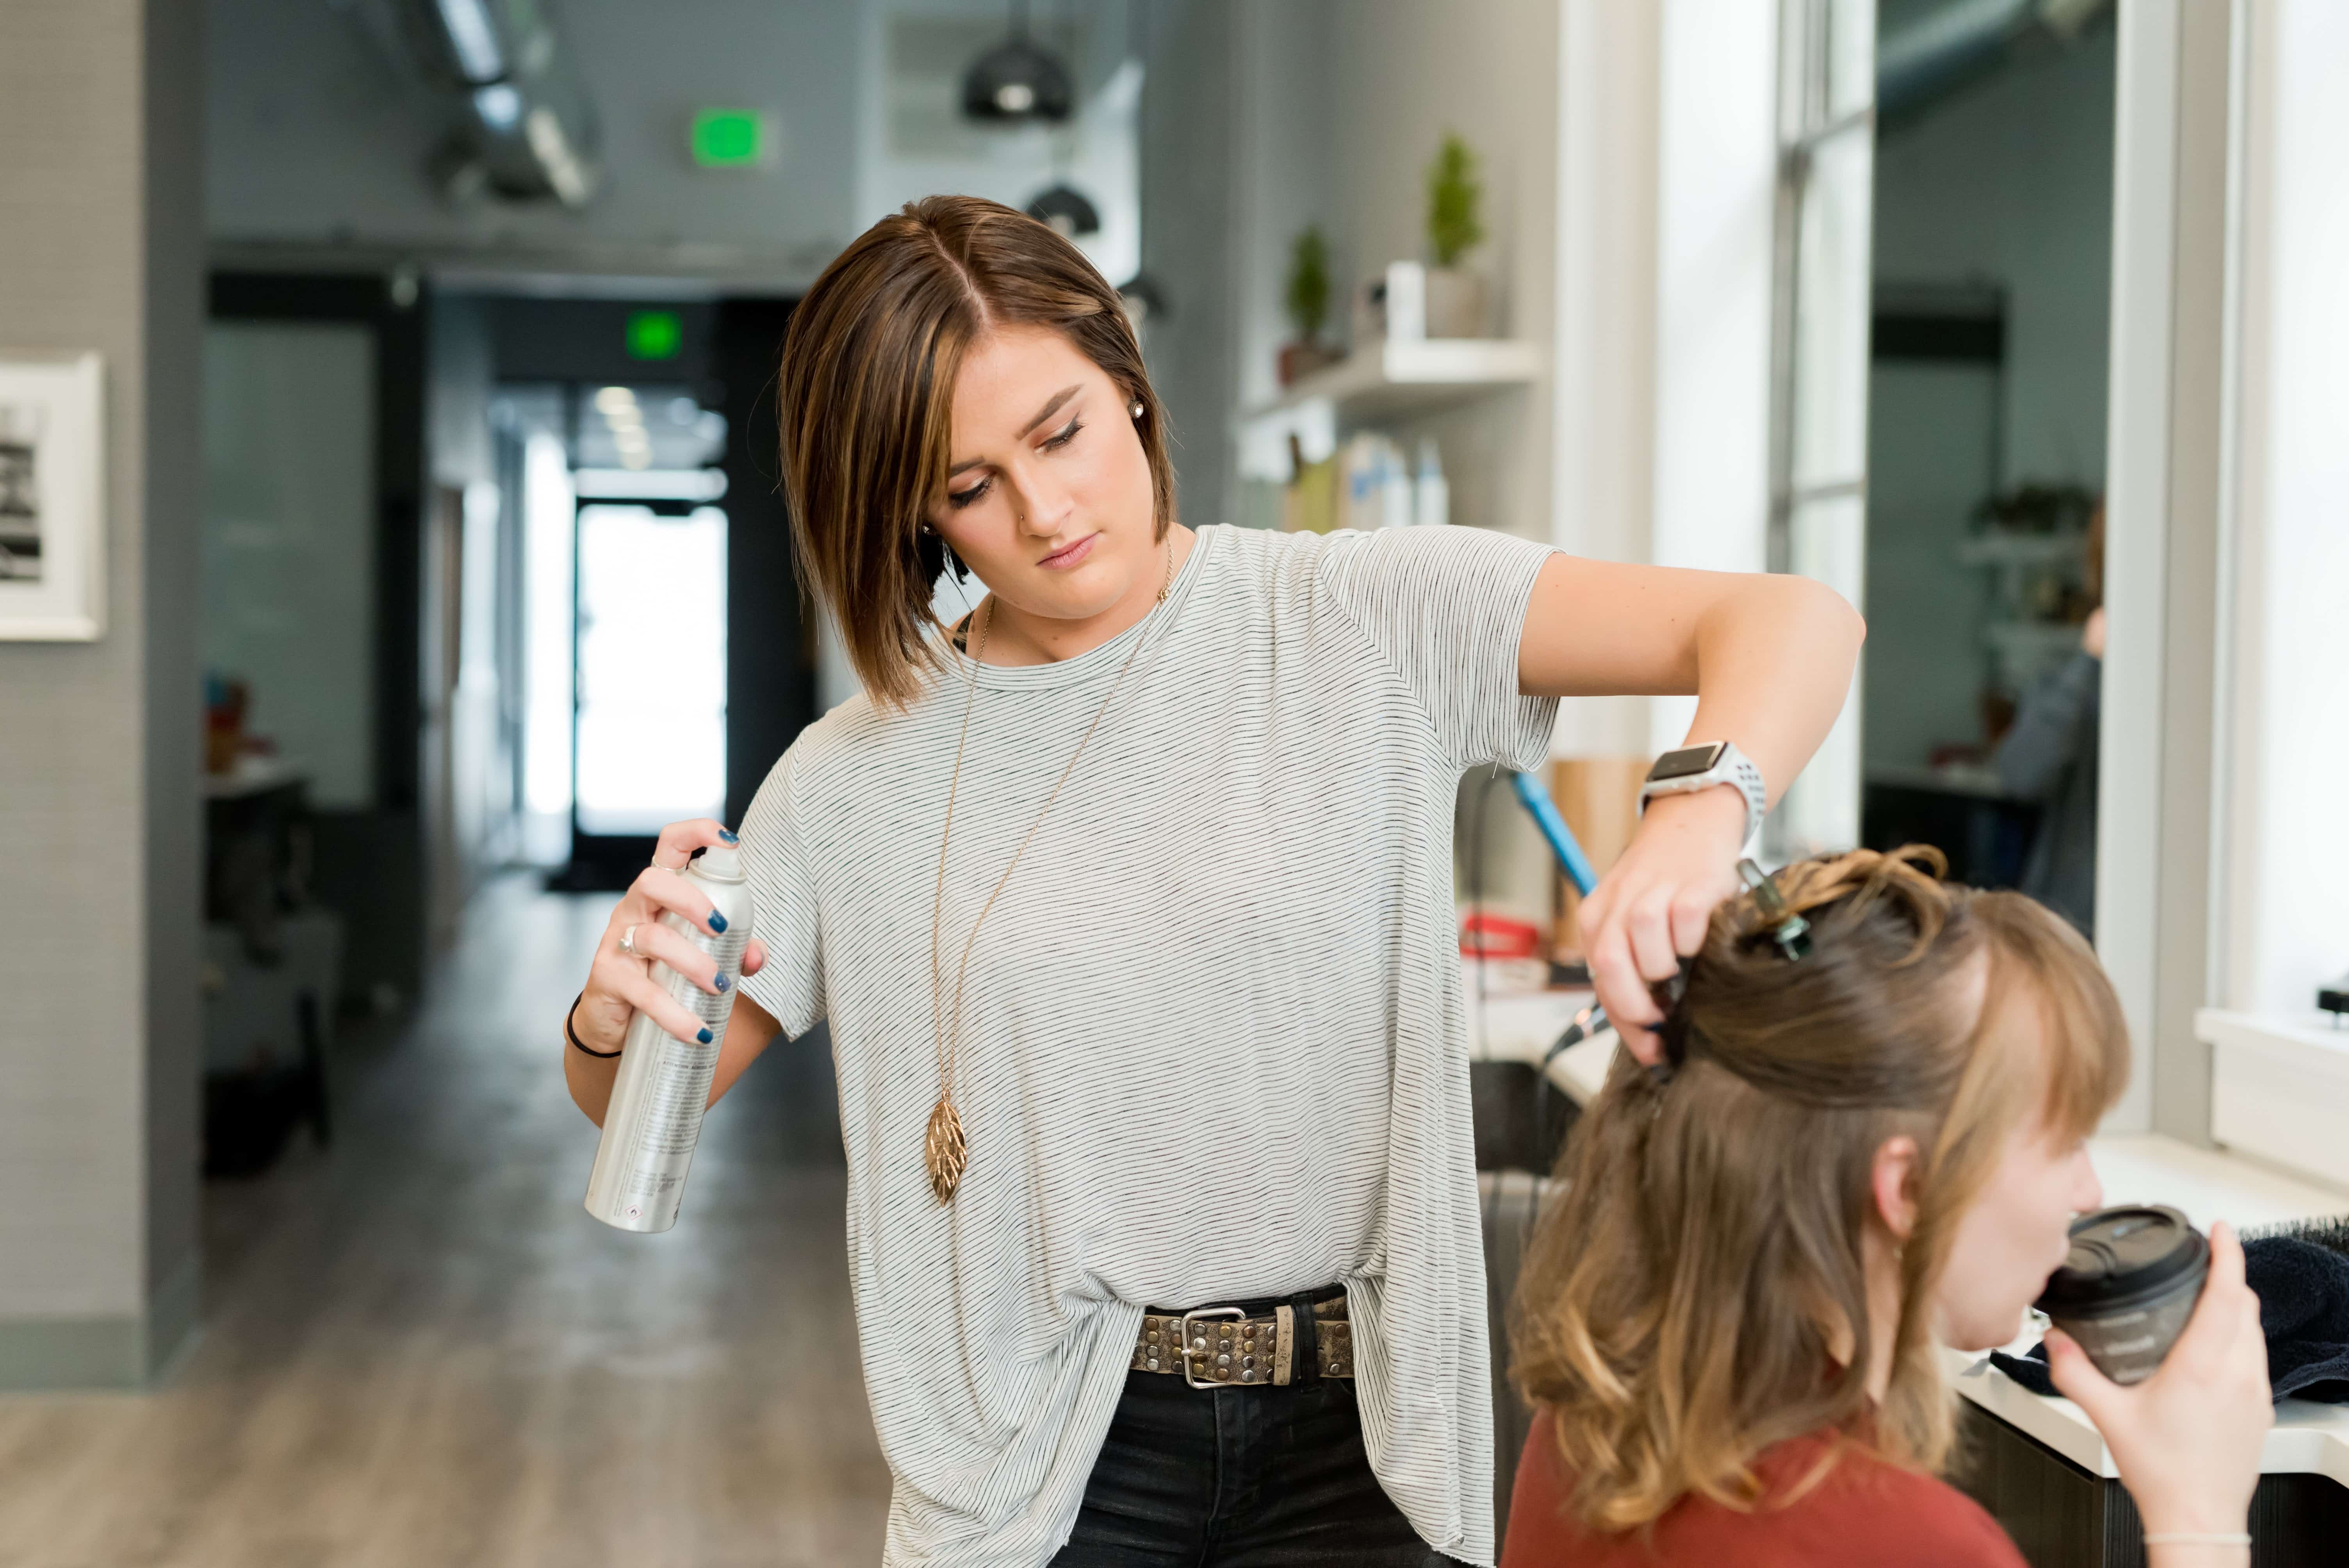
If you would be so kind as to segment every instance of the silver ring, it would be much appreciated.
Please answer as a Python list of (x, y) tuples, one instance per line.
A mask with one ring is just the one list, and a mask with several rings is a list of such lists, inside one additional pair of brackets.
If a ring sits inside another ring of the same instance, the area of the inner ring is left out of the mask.
[(637, 926), (633, 923), (623, 930), (616, 949), (621, 954), (630, 956), (640, 956), (634, 939)]

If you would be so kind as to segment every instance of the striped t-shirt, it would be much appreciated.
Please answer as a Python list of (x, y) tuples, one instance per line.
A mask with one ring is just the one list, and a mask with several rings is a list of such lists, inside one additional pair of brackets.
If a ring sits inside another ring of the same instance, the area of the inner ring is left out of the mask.
[(1130, 631), (1077, 657), (1043, 666), (980, 666), (954, 822), (939, 948), (948, 985), (972, 923), (1139, 639), (1123, 686), (981, 930), (968, 966), (957, 1077), (969, 1167), (950, 1206), (931, 1196), (922, 1151), (939, 1084), (928, 975), (940, 834), (968, 688), (960, 666), (901, 713), (853, 698), (806, 730), (771, 771), (740, 827), (769, 963), (743, 989), (794, 1035), (830, 1019), (848, 1166), (847, 1242), (865, 1379), (881, 1446), (895, 1475), (885, 1563), (1040, 1565), (1065, 1542), (1121, 1393), (1144, 1305), (1182, 1308), (1343, 1284), (1350, 1295), (1366, 1447), (1381, 1484), (1431, 1546), (1472, 1563), (1492, 1563), (1492, 1431), (1484, 1283), (1454, 916), (1453, 806), (1461, 772), (1483, 761), (1533, 768), (1546, 756), (1556, 702), (1518, 696), (1519, 638), (1544, 546), (1462, 526), (1319, 535), (1204, 528), (1167, 600)]

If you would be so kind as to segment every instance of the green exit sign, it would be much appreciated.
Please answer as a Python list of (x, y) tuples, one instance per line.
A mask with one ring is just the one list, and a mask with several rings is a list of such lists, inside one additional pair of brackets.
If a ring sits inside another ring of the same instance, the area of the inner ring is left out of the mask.
[(682, 331), (679, 317), (674, 311), (647, 310), (630, 313), (625, 320), (625, 350), (631, 358), (649, 360), (667, 360), (677, 356), (682, 346)]
[(712, 108), (696, 111), (691, 120), (690, 150), (696, 166), (711, 169), (744, 169), (771, 164), (776, 150), (773, 128), (769, 118), (760, 111), (741, 108)]

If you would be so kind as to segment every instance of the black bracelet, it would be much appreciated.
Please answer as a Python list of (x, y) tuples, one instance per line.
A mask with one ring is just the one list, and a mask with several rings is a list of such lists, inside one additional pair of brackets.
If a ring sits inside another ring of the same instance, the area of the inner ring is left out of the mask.
[(573, 1022), (573, 1016), (580, 1000), (584, 999), (584, 989), (566, 1013), (564, 1023), (564, 1031), (570, 1044), (585, 1055), (600, 1059), (615, 1058), (622, 1055), (622, 1050), (600, 1051), (590, 1048), (584, 1044), (575, 1032)]

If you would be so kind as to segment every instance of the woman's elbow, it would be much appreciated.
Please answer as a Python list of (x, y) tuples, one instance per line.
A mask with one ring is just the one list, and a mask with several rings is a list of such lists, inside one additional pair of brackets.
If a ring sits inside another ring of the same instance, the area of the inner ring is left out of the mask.
[(1792, 624), (1800, 627), (1806, 636), (1842, 646), (1855, 660), (1867, 634), (1866, 622), (1857, 609), (1836, 589), (1814, 578), (1790, 573), (1772, 573), (1769, 580), (1789, 602), (1785, 607)]

